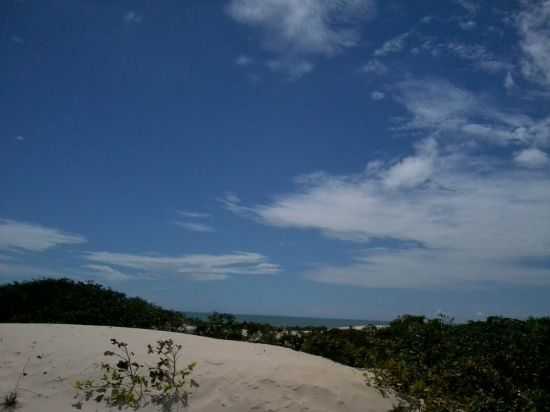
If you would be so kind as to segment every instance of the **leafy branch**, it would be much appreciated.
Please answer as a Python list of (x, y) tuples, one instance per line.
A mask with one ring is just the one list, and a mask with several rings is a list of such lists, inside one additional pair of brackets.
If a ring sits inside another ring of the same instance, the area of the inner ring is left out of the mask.
[(150, 404), (158, 405), (165, 412), (172, 411), (174, 406), (178, 412), (183, 408), (187, 407), (192, 389), (200, 385), (190, 376), (196, 364), (192, 363), (183, 369), (178, 369), (178, 361), (181, 354), (182, 346), (174, 343), (171, 339), (157, 341), (155, 346), (147, 345), (147, 354), (156, 354), (160, 358), (154, 366), (146, 366), (136, 361), (134, 352), (130, 351), (127, 343), (119, 341), (113, 338), (110, 343), (117, 348), (113, 351), (105, 351), (103, 356), (115, 358), (115, 364), (103, 362), (100, 367), (103, 376), (98, 380), (91, 380), (77, 381), (75, 385), (77, 392), (74, 398), (78, 401), (72, 405), (76, 408), (81, 409), (84, 402), (92, 400), (99, 403), (103, 402), (110, 407), (115, 407), (120, 410), (129, 408), (137, 410)]

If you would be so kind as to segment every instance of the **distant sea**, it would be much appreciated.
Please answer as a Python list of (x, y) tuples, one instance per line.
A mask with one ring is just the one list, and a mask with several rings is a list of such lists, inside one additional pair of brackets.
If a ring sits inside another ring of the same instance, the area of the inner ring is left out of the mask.
[[(309, 326), (316, 327), (323, 327), (331, 328), (351, 326), (369, 325), (385, 325), (389, 322), (381, 321), (350, 319), (323, 318), (303, 317), (295, 317), (283, 316), (267, 315), (235, 314), (234, 315), (239, 322), (251, 322), (267, 324), (277, 327), (305, 327)], [(197, 318), (205, 321), (211, 313), (199, 312), (184, 312), (185, 315), (190, 318)]]

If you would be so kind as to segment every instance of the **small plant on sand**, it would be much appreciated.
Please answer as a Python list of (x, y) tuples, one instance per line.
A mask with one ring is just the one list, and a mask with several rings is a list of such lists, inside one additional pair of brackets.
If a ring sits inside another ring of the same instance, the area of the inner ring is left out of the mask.
[(20, 385), (22, 377), (27, 375), (26, 370), (31, 358), (29, 355), (19, 375), (15, 385), (12, 391), (5, 395), (3, 400), (1, 404), (1, 411), (13, 411), (19, 406), (18, 393), (20, 389)]
[(190, 376), (195, 366), (195, 362), (180, 370), (177, 364), (182, 346), (174, 343), (171, 339), (157, 341), (155, 346), (147, 345), (148, 354), (157, 354), (159, 359), (154, 366), (146, 366), (136, 361), (135, 354), (128, 349), (128, 344), (111, 338), (111, 344), (116, 347), (116, 351), (107, 351), (103, 354), (108, 357), (113, 357), (117, 359), (115, 365), (105, 362), (101, 363), (102, 376), (98, 381), (91, 380), (77, 381), (75, 386), (78, 392), (75, 396), (76, 402), (73, 406), (78, 409), (82, 408), (83, 401), (93, 400), (99, 403), (104, 402), (110, 407), (115, 407), (120, 410), (130, 408), (136, 410), (150, 404), (156, 405), (166, 412), (174, 410), (179, 411), (187, 406), (192, 388), (200, 386)]
[(10, 411), (16, 408), (16, 407), (18, 403), (17, 396), (18, 396), (16, 391), (12, 391), (5, 396), (3, 401), (2, 404), (2, 410), (5, 411)]

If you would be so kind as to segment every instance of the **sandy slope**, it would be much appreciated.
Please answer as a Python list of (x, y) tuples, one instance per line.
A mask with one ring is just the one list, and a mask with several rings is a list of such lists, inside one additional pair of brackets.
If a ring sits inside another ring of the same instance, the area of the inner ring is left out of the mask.
[[(392, 402), (383, 398), (373, 389), (365, 385), (361, 372), (322, 358), (274, 346), (219, 340), (189, 335), (137, 329), (70, 325), (0, 324), (0, 394), (2, 398), (14, 385), (21, 370), (28, 359), (27, 375), (21, 378), (20, 411), (30, 412), (35, 411), (48, 412), (71, 411), (73, 391), (72, 384), (78, 379), (94, 376), (97, 370), (94, 365), (103, 358), (102, 353), (111, 347), (108, 340), (112, 337), (127, 342), (141, 359), (145, 359), (145, 346), (159, 339), (171, 338), (184, 346), (183, 362), (198, 362), (194, 375), (201, 386), (192, 396), (189, 410), (197, 412), (293, 411), (325, 411), (329, 412), (352, 411), (388, 411)], [(107, 409), (92, 402), (83, 409), (87, 411), (102, 411)]]

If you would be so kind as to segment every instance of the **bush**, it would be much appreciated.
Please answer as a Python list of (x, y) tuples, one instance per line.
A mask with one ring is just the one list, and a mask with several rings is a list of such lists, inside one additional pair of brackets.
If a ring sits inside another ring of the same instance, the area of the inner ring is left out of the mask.
[(2, 405), (2, 410), (5, 411), (11, 411), (15, 409), (17, 407), (18, 403), (18, 396), (16, 391), (14, 391), (9, 393), (5, 396), (3, 401), (1, 405)]
[(99, 403), (103, 402), (109, 407), (138, 409), (151, 404), (160, 406), (163, 411), (171, 411), (174, 406), (178, 410), (187, 407), (191, 390), (200, 385), (190, 377), (195, 366), (194, 362), (183, 369), (178, 369), (177, 363), (182, 346), (176, 344), (170, 339), (157, 341), (155, 347), (148, 345), (147, 350), (149, 354), (159, 354), (159, 359), (155, 366), (146, 367), (136, 361), (134, 352), (129, 351), (127, 343), (111, 339), (111, 344), (116, 347), (116, 351), (105, 351), (104, 356), (118, 358), (114, 365), (105, 362), (101, 364), (102, 376), (98, 381), (90, 380), (76, 382), (75, 386), (78, 392), (75, 396), (76, 402), (73, 406), (78, 409), (82, 408), (83, 401), (93, 400)]
[(184, 316), (178, 312), (167, 310), (152, 304), (140, 298), (129, 298), (125, 294), (113, 291), (95, 283), (87, 282), (78, 282), (68, 279), (41, 279), (27, 282), (17, 282), (0, 286), (0, 322), (66, 323), (71, 324), (100, 325), (143, 328), (153, 328), (165, 330), (175, 330), (184, 324), (186, 320)]

